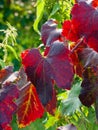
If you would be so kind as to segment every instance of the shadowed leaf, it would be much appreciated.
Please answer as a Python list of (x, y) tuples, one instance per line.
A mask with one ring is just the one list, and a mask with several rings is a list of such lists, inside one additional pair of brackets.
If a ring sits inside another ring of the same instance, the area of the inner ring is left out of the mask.
[(29, 79), (35, 86), (40, 99), (43, 104), (44, 105), (45, 105), (52, 99), (53, 89), (52, 83), (52, 79), (54, 79), (56, 83), (60, 88), (69, 89), (70, 89), (72, 80), (73, 78), (73, 67), (71, 63), (71, 61), (69, 57), (70, 53), (68, 49), (66, 48), (62, 42), (57, 41), (52, 44), (49, 52), (46, 58), (42, 57), (38, 49), (31, 49), (26, 55), (22, 55), (22, 62), (25, 68), (25, 70)]
[(19, 94), (19, 91), (16, 85), (12, 84), (8, 83), (10, 84), (5, 84), (1, 90), (0, 91), (0, 125), (3, 127), (7, 127), (8, 124), (10, 124), (12, 119), (12, 115), (16, 112), (17, 106), (14, 101), (14, 100), (18, 98)]
[(50, 46), (51, 44), (52, 43), (57, 40), (60, 39), (61, 35), (61, 33), (62, 29), (57, 29), (57, 21), (53, 19), (48, 20), (46, 23), (45, 22), (42, 26), (41, 31), (41, 37), (43, 42), (45, 46)]
[(90, 67), (88, 68), (86, 68), (83, 74), (83, 81), (81, 85), (82, 87), (81, 92), (79, 96), (80, 100), (81, 100), (82, 104), (89, 107), (90, 106), (96, 101), (96, 97), (98, 96), (98, 67), (91, 67), (93, 68)]

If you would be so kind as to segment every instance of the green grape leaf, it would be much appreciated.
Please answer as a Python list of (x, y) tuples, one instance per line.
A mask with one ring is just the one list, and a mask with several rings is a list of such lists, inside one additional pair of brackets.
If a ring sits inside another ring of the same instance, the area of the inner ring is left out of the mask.
[(79, 108), (81, 105), (81, 103), (78, 97), (81, 89), (81, 80), (78, 80), (78, 81), (74, 83), (71, 90), (70, 91), (67, 99), (62, 100), (61, 104), (60, 109), (64, 116), (65, 115), (70, 115), (74, 114), (76, 110), (79, 110)]
[(32, 123), (28, 126), (24, 128), (20, 128), (19, 130), (45, 130), (45, 128), (43, 124), (42, 125), (42, 120), (41, 119), (37, 119), (36, 121)]
[(36, 19), (33, 25), (34, 30), (39, 34), (40, 34), (39, 30), (38, 29), (38, 25), (43, 15), (45, 3), (45, 0), (37, 0), (37, 6), (36, 10), (37, 8), (36, 13)]
[(18, 130), (17, 120), (15, 115), (14, 114), (13, 119), (11, 123), (11, 126), (13, 130)]

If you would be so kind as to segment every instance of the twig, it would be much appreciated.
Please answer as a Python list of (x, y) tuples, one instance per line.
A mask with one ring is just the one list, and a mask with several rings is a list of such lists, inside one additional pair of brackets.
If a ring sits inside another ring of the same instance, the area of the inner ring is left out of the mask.
[(80, 39), (79, 39), (78, 43), (76, 45), (71, 51), (72, 54), (79, 46), (79, 44), (80, 46), (84, 38), (84, 36)]

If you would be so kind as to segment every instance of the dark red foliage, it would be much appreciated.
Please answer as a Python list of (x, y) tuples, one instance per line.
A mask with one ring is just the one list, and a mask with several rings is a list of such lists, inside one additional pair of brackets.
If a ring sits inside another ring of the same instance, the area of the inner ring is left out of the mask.
[[(78, 2), (80, 3), (75, 4), (73, 8), (72, 9), (71, 16), (72, 14), (72, 20), (69, 21), (65, 21), (63, 25), (63, 30), (62, 35), (64, 35), (68, 40), (75, 41), (75, 42), (79, 39), (84, 36), (85, 38), (85, 40), (88, 46), (89, 46), (95, 50), (98, 51), (98, 42), (97, 38), (98, 34), (98, 13), (97, 9), (93, 8), (90, 4), (88, 4), (85, 2)], [(90, 41), (92, 40), (93, 42)]]
[(70, 89), (72, 80), (73, 78), (73, 67), (71, 63), (71, 61), (69, 57), (70, 53), (68, 49), (66, 48), (62, 42), (56, 41), (58, 42), (54, 42), (51, 46), (48, 54), (46, 58), (42, 57), (38, 49), (31, 49), (25, 57), (22, 57), (22, 62), (25, 68), (25, 70), (28, 76), (29, 80), (34, 84), (36, 88), (40, 99), (43, 104), (44, 105), (45, 105), (51, 100), (53, 91), (52, 79), (54, 79), (57, 85), (62, 88), (69, 89)]
[(0, 91), (0, 125), (3, 127), (7, 126), (6, 125), (10, 124), (12, 119), (12, 115), (16, 112), (17, 106), (14, 101), (16, 99), (17, 99), (19, 95), (19, 91), (16, 85), (8, 83), (6, 83)]
[(83, 81), (81, 87), (82, 85), (82, 89), (80, 94), (79, 97), (83, 105), (88, 106), (88, 107), (92, 105), (96, 100), (96, 98), (98, 95), (98, 67), (90, 67), (86, 69), (85, 70), (83, 74)]
[(57, 29), (57, 21), (53, 19), (48, 20), (46, 23), (45, 22), (42, 26), (41, 31), (41, 37), (43, 42), (45, 46), (50, 46), (52, 42), (53, 43), (55, 41), (60, 39), (61, 35), (62, 29)]
[(46, 111), (53, 115), (54, 115), (55, 110), (57, 105), (57, 102), (56, 91), (57, 90), (53, 89), (53, 93), (51, 101), (49, 102), (45, 108), (46, 108)]
[(3, 81), (13, 73), (13, 67), (11, 66), (9, 66), (1, 70), (0, 71), (0, 83), (1, 85)]
[(92, 49), (90, 48), (85, 48), (80, 52), (78, 53), (79, 59), (82, 64), (84, 67), (84, 68), (89, 67), (94, 67), (98, 66), (98, 53)]

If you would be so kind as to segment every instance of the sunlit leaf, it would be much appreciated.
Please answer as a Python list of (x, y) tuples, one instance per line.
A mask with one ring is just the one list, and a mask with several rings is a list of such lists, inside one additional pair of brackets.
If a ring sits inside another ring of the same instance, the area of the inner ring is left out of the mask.
[(44, 112), (44, 109), (40, 101), (36, 92), (36, 90), (34, 86), (30, 83), (28, 83), (25, 87), (24, 85), (24, 89), (23, 87), (20, 93), (20, 98), (17, 100), (18, 108), (17, 114), (18, 118), (18, 124), (20, 128), (24, 127), (28, 125), (32, 122), (38, 118), (42, 117)]
[(77, 110), (79, 110), (79, 108), (81, 105), (81, 103), (78, 97), (81, 89), (81, 80), (76, 79), (78, 80), (74, 83), (72, 88), (71, 91), (70, 91), (67, 99), (63, 99), (61, 105), (61, 109), (60, 107), (62, 114), (66, 115), (70, 115), (75, 114), (73, 113)]
[(14, 55), (17, 60), (19, 60), (18, 56), (16, 52), (12, 46), (8, 45), (5, 46), (14, 54)]
[(92, 0), (92, 6), (93, 6), (97, 8), (98, 6), (98, 0)]
[(98, 13), (97, 9), (93, 7), (89, 4), (85, 2), (80, 2), (76, 4), (75, 4), (72, 9), (71, 16), (72, 14), (72, 19), (68, 21), (65, 21), (63, 25), (63, 29), (62, 34), (63, 35), (69, 40), (77, 42), (75, 41), (79, 40), (82, 37), (84, 36), (85, 37), (85, 41), (89, 47), (93, 48), (94, 50), (98, 51), (98, 38), (97, 40), (98, 34)]
[(52, 11), (49, 16), (50, 19), (60, 8), (60, 7), (59, 3), (55, 3), (55, 4)]
[(36, 19), (33, 25), (35, 31), (39, 33), (40, 34), (38, 27), (38, 25), (42, 17), (44, 12), (45, 0), (37, 0), (37, 5), (36, 10), (37, 8), (36, 15)]
[(27, 126), (24, 128), (19, 129), (21, 128), (17, 129), (19, 130), (33, 130), (31, 129), (36, 130), (45, 130), (45, 128), (43, 124), (41, 119), (38, 119), (32, 123), (28, 126)]

